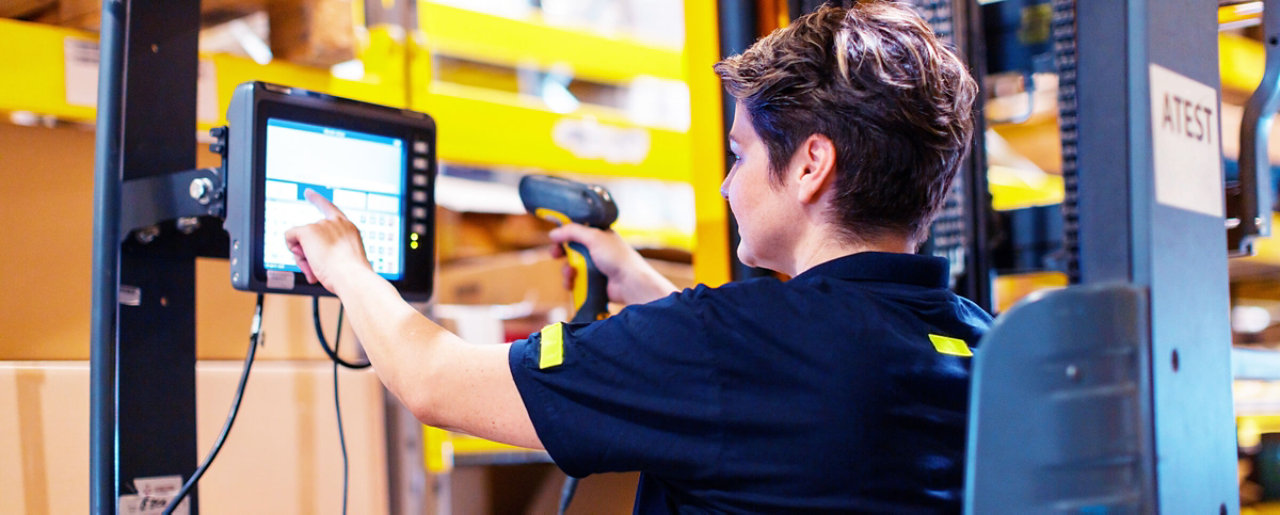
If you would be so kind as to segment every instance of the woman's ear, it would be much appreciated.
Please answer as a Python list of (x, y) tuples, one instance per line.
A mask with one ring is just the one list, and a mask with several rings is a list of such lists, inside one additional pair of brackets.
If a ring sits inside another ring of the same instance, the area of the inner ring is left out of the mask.
[(792, 164), (794, 169), (798, 169), (798, 174), (794, 176), (797, 186), (797, 200), (803, 203), (814, 203), (818, 201), (826, 190), (828, 184), (834, 181), (836, 160), (836, 150), (832, 141), (826, 136), (822, 134), (812, 134), (801, 143), (794, 156)]

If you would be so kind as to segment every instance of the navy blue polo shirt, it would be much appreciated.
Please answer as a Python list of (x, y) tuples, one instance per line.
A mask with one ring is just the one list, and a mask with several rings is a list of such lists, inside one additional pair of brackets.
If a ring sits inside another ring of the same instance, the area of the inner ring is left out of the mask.
[(859, 253), (817, 265), (787, 282), (766, 278), (684, 290), (648, 304), (630, 306), (609, 319), (587, 324), (555, 324), (510, 346), (510, 364), (516, 384), (543, 445), (560, 468), (573, 477), (611, 471), (641, 471), (635, 513), (880, 511), (897, 513), (960, 511), (971, 348), (990, 324), (989, 314), (947, 290), (947, 262), (939, 258), (907, 254)]

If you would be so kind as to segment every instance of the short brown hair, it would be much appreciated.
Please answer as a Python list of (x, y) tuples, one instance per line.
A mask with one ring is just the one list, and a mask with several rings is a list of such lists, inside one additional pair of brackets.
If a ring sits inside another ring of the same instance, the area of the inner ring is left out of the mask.
[(963, 62), (937, 39), (929, 27), (910, 7), (891, 2), (864, 2), (847, 9), (828, 5), (759, 40), (742, 53), (714, 65), (727, 90), (743, 104), (752, 125), (767, 146), (773, 179), (779, 183), (797, 147), (814, 133), (829, 137), (836, 147), (836, 172), (833, 220), (849, 238), (859, 241), (893, 232), (920, 241), (940, 208), (972, 138), (973, 108), (978, 88)]

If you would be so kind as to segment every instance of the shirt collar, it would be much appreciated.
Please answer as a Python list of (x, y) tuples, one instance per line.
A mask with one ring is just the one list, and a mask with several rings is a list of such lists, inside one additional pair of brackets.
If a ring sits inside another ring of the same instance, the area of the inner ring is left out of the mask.
[(822, 277), (831, 277), (849, 280), (889, 282), (901, 283), (933, 288), (946, 288), (949, 283), (949, 269), (947, 260), (939, 257), (913, 254), (876, 252), (863, 252), (845, 256), (828, 261), (813, 267), (797, 276), (792, 280)]

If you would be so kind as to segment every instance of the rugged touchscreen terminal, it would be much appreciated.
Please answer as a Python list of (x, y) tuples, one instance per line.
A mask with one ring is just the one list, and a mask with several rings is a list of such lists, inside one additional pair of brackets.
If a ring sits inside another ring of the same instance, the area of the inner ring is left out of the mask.
[(355, 101), (294, 88), (253, 81), (236, 87), (228, 112), (226, 229), (230, 237), (231, 281), (236, 289), (271, 293), (326, 294), (321, 286), (308, 284), (284, 242), (285, 230), (320, 219), (320, 212), (306, 201), (303, 193), (309, 188), (331, 200), (360, 229), (367, 256), (375, 272), (392, 282), (406, 299), (425, 299), (431, 296), (434, 264), (434, 182), (436, 171), (434, 121), (425, 114)]

